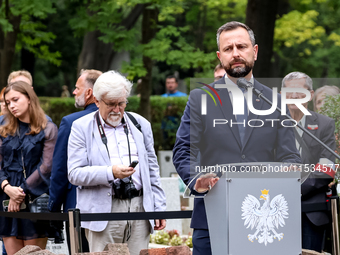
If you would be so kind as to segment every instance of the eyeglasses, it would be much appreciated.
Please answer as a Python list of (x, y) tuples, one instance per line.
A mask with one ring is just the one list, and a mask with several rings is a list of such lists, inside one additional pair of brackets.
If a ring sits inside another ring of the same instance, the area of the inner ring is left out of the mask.
[(109, 103), (105, 102), (102, 98), (101, 100), (103, 103), (104, 101), (104, 103), (108, 109), (115, 109), (118, 105), (119, 109), (124, 109), (126, 106), (128, 102), (129, 101), (119, 102), (118, 104), (116, 103)]
[(306, 97), (306, 94), (305, 93), (297, 92), (286, 92), (286, 94), (289, 98), (290, 97), (295, 93), (298, 97)]

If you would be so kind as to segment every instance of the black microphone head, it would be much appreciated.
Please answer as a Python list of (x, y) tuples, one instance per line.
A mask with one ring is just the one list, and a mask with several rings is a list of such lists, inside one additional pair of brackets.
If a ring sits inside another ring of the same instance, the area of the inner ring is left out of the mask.
[(244, 77), (240, 78), (237, 80), (237, 84), (238, 86), (247, 90), (248, 88), (252, 88), (253, 86), (251, 83), (244, 78), (242, 78)]

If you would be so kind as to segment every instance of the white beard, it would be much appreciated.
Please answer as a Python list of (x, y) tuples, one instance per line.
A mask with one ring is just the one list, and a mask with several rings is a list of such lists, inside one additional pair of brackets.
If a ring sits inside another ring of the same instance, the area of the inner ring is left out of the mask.
[(106, 119), (106, 122), (112, 126), (114, 127), (118, 126), (121, 122), (122, 117), (120, 111), (119, 113), (115, 113), (111, 112), (112, 113), (109, 113)]
[(83, 94), (76, 98), (75, 99), (75, 107), (78, 108), (83, 108), (85, 105), (85, 96), (84, 98), (85, 93), (85, 91)]

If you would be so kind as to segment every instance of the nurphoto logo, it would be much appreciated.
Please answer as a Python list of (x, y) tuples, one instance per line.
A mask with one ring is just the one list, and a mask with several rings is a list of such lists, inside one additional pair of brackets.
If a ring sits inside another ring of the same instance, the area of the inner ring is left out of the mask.
[[(221, 106), (223, 106), (222, 101), (216, 89), (227, 89), (231, 94), (232, 99), (233, 115), (244, 115), (245, 109), (245, 100), (249, 111), (255, 115), (263, 116), (267, 116), (275, 112), (278, 106), (278, 88), (273, 87), (272, 92), (272, 104), (270, 109), (262, 110), (255, 109), (253, 103), (253, 88), (248, 86), (247, 93), (247, 100), (246, 100), (242, 90), (237, 86), (229, 84), (215, 84), (215, 88), (214, 88), (207, 84), (201, 82), (197, 82), (207, 87), (208, 89), (202, 88), (199, 88), (207, 93), (201, 95), (201, 115), (207, 115), (207, 94), (211, 97), (216, 107), (218, 103), (215, 98), (217, 98)], [(311, 101), (311, 95), (310, 91), (304, 88), (297, 88), (283, 87), (281, 90), (281, 115), (287, 115), (287, 104), (295, 104), (305, 115), (312, 115), (302, 104)], [(263, 120), (259, 119), (254, 119), (242, 120), (241, 122), (237, 122), (233, 119), (228, 120), (226, 119), (213, 119), (213, 128), (217, 125), (223, 125), (229, 123), (231, 127), (234, 125), (241, 125), (246, 126), (246, 124), (251, 127), (262, 127), (265, 122), (271, 122), (271, 126), (274, 127), (274, 122), (281, 122), (281, 126), (286, 127), (295, 127), (298, 123), (292, 119), (286, 119), (282, 120), (278, 119), (267, 119)], [(287, 95), (295, 93), (304, 94), (305, 98), (287, 98)], [(210, 89), (212, 93), (208, 90)]]
[[(306, 115), (311, 115), (307, 109), (301, 104), (306, 103), (311, 100), (311, 95), (310, 91), (304, 88), (293, 88), (283, 87), (281, 91), (281, 105), (282, 115), (287, 115), (286, 108), (286, 104), (294, 104)], [(233, 115), (244, 115), (244, 102), (245, 98), (242, 91), (239, 87), (229, 84), (214, 84), (216, 89), (225, 88), (232, 93), (232, 97)], [(250, 112), (256, 115), (264, 116), (272, 114), (276, 110), (278, 102), (278, 90), (275, 86), (272, 90), (272, 96), (273, 100), (271, 108), (267, 110), (258, 110), (254, 108), (253, 103), (253, 97), (252, 88), (248, 88), (247, 99), (247, 106)], [(202, 93), (201, 98), (201, 115), (207, 115), (207, 95)], [(306, 95), (304, 98), (286, 98), (288, 93), (302, 93)], [(209, 85), (204, 83), (198, 82), (201, 84), (212, 90), (218, 99), (222, 107), (222, 101), (216, 90)], [(217, 106), (216, 100), (212, 94), (206, 89), (200, 88), (208, 94), (213, 100), (216, 106)]]

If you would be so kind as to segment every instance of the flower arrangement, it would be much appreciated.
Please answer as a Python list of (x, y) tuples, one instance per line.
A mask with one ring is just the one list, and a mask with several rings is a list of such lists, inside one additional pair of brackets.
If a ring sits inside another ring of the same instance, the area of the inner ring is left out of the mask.
[(164, 245), (175, 246), (186, 245), (190, 248), (192, 248), (193, 247), (192, 242), (192, 236), (190, 235), (187, 237), (181, 237), (178, 230), (170, 230), (164, 231), (166, 230), (160, 230), (162, 231), (158, 231), (154, 234), (150, 234), (150, 242), (153, 243)]

